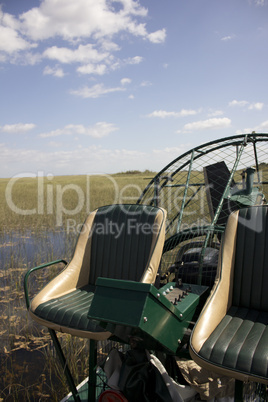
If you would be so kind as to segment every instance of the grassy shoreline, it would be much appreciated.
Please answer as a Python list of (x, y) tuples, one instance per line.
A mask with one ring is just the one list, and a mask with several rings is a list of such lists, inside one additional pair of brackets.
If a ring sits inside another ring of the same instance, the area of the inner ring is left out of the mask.
[(73, 219), (79, 223), (83, 222), (87, 214), (91, 211), (100, 206), (115, 203), (135, 203), (146, 186), (150, 179), (154, 177), (155, 173), (149, 171), (141, 172), (118, 173), (111, 175), (90, 175), (68, 176), (52, 176), (29, 178), (22, 178), (0, 179), (0, 231), (20, 230), (27, 228), (31, 228), (34, 230), (42, 230), (45, 228), (55, 229), (66, 225), (67, 219)]

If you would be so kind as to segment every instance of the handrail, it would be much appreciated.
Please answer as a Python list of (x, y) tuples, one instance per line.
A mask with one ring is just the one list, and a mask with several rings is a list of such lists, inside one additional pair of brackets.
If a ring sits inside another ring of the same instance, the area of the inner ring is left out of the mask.
[(47, 263), (34, 267), (27, 271), (24, 278), (24, 290), (26, 303), (27, 311), (29, 308), (30, 304), (28, 290), (28, 279), (31, 273), (37, 270), (50, 266), (60, 263), (64, 263), (66, 265), (69, 263), (63, 259), (58, 259), (60, 260), (57, 260)]

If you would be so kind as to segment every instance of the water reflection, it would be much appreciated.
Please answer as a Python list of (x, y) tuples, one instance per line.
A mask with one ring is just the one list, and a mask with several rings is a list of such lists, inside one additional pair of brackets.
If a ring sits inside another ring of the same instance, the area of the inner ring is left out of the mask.
[(21, 267), (27, 265), (27, 268), (30, 268), (41, 263), (50, 261), (54, 259), (63, 258), (70, 259), (72, 255), (76, 240), (76, 236), (72, 233), (68, 233), (62, 230), (54, 231), (47, 229), (43, 231), (34, 232), (29, 230), (6, 233), (0, 232), (0, 270), (12, 267)]
[[(46, 330), (29, 320), (25, 302), (23, 283), (25, 274), (27, 270), (37, 265), (59, 259), (71, 260), (77, 238), (73, 233), (69, 234), (62, 230), (53, 231), (48, 229), (43, 230), (35, 232), (31, 230), (6, 232), (0, 232), (0, 335), (1, 339), (0, 346), (0, 391), (0, 400), (3, 396), (7, 400), (36, 400), (34, 395), (33, 399), (28, 398), (28, 391), (38, 390), (37, 386), (33, 387), (33, 374), (39, 374), (34, 376), (34, 381), (38, 384), (46, 374), (44, 370), (40, 373), (37, 366), (47, 367), (45, 356), (51, 348), (49, 338)], [(51, 279), (52, 272), (48, 269), (38, 271), (31, 284), (32, 293), (36, 293), (36, 291)], [(25, 373), (25, 367), (31, 367), (31, 375), (27, 377)], [(59, 265), (58, 270), (63, 268)], [(20, 384), (19, 389), (16, 384)]]
[[(5, 345), (8, 351), (8, 345), (11, 335), (18, 335), (26, 325), (27, 314), (26, 310), (23, 285), (25, 273), (32, 267), (55, 260), (60, 259), (70, 260), (72, 256), (76, 241), (75, 235), (60, 231), (52, 231), (48, 230), (41, 232), (34, 232), (27, 230), (23, 232), (0, 233), (0, 332), (1, 338), (0, 353)], [(33, 278), (31, 289), (34, 294), (50, 279), (52, 274), (48, 267), (47, 269), (38, 272)], [(10, 338), (3, 341), (3, 336)], [(58, 271), (63, 268), (59, 266)]]

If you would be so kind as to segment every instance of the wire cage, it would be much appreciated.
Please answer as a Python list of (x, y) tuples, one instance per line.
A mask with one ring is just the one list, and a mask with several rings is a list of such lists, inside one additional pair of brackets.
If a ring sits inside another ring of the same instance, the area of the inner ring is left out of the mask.
[(162, 279), (168, 274), (175, 274), (187, 282), (213, 286), (217, 265), (220, 243), (228, 217), (231, 212), (242, 207), (266, 203), (268, 188), (268, 166), (267, 162), (268, 148), (268, 134), (260, 134), (252, 133), (224, 138), (201, 145), (192, 149), (175, 159), (160, 171), (149, 183), (139, 198), (138, 203), (161, 206), (167, 210), (166, 240), (162, 257), (161, 268)]

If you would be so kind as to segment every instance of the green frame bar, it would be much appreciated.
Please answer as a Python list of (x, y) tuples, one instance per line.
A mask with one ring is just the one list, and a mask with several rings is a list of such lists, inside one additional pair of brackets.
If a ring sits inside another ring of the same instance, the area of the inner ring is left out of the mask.
[(89, 368), (88, 389), (88, 401), (95, 401), (96, 397), (96, 379), (97, 359), (97, 341), (90, 339), (89, 348)]
[(195, 153), (193, 149), (189, 166), (189, 168), (186, 182), (184, 194), (183, 198), (180, 212), (177, 227), (177, 234), (180, 230), (180, 228), (183, 215), (185, 204), (187, 194), (189, 185), (192, 169)]
[(246, 136), (245, 141), (241, 146), (240, 149), (237, 153), (237, 156), (229, 178), (227, 184), (223, 193), (217, 209), (214, 215), (214, 217), (211, 224), (214, 225), (217, 221), (220, 213), (222, 209), (223, 202), (230, 188), (234, 175), (235, 172), (239, 162), (245, 146), (246, 144)]
[(75, 402), (80, 402), (81, 400), (74, 382), (73, 376), (72, 376), (65, 357), (55, 331), (51, 329), (47, 328), (50, 334), (52, 340), (58, 357), (62, 366), (67, 382), (69, 386)]
[(33, 272), (38, 270), (44, 268), (61, 263), (65, 264), (66, 265), (68, 264), (66, 260), (62, 259), (58, 259), (60, 260), (57, 260), (47, 263), (34, 267), (27, 271), (24, 278), (24, 289), (26, 304), (27, 310), (29, 310), (30, 302), (29, 298), (28, 285), (28, 281), (30, 274), (34, 273)]

